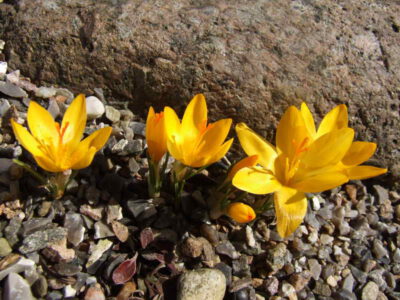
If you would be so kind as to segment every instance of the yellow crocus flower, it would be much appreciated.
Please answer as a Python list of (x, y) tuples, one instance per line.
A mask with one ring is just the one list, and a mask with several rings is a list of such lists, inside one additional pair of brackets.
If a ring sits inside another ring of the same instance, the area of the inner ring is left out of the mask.
[(81, 169), (86, 167), (91, 163), (96, 152), (102, 148), (107, 141), (112, 131), (112, 127), (107, 127), (97, 130), (85, 139), (81, 141), (86, 124), (87, 117), (85, 96), (81, 93), (73, 101), (65, 113), (61, 125), (55, 121), (49, 112), (34, 101), (30, 102), (27, 115), (27, 120), (30, 132), (22, 126), (13, 120), (11, 120), (12, 127), (15, 135), (20, 144), (33, 155), (34, 159), (40, 167), (47, 171), (56, 173), (65, 171), (71, 169)]
[(336, 187), (356, 177), (365, 178), (385, 173), (388, 170), (367, 166), (356, 166), (372, 156), (371, 143), (357, 142), (353, 143), (354, 133), (353, 129), (348, 128), (347, 109), (345, 105), (340, 105), (327, 114), (316, 131), (313, 118), (307, 106), (303, 103), (300, 111), (294, 105), (288, 108), (279, 123), (276, 136), (276, 148), (254, 132), (243, 123), (237, 125), (236, 130), (241, 144), (247, 155), (259, 155), (259, 166), (241, 169), (235, 176), (232, 182), (234, 186), (245, 191), (256, 194), (263, 194), (274, 193), (274, 203), (277, 220), (277, 230), (282, 237), (286, 237), (293, 233), (303, 220), (307, 210), (307, 202), (305, 193), (316, 193)]
[(173, 109), (169, 107), (165, 107), (164, 112), (167, 137), (167, 147), (170, 154), (183, 165), (195, 168), (203, 167), (211, 164), (221, 159), (229, 149), (234, 139), (224, 142), (228, 134), (232, 121), (231, 119), (223, 119), (213, 123), (207, 124), (207, 110), (206, 101), (204, 95), (198, 93), (191, 101), (187, 107), (181, 122)]
[(163, 112), (155, 113), (153, 107), (150, 107), (147, 118), (146, 125), (146, 139), (148, 147), (148, 152), (150, 157), (155, 163), (159, 162), (167, 151), (167, 138), (165, 130), (164, 114)]
[(227, 215), (239, 223), (247, 223), (255, 219), (256, 215), (252, 207), (246, 204), (239, 202), (234, 202), (236, 203), (231, 203), (227, 208)]

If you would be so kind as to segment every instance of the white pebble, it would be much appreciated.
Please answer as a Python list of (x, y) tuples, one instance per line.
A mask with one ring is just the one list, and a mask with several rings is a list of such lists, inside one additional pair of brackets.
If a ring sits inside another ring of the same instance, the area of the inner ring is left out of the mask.
[(86, 98), (86, 106), (87, 116), (88, 120), (92, 120), (100, 117), (104, 114), (105, 110), (104, 104), (96, 97), (94, 96), (90, 96)]
[(7, 62), (5, 62), (1, 61), (0, 64), (0, 80), (4, 80), (7, 70)]

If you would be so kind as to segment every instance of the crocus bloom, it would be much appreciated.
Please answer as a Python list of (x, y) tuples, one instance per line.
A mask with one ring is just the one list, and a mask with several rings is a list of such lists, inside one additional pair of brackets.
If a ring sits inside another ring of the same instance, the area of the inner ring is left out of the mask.
[(219, 160), (226, 154), (232, 143), (233, 139), (224, 142), (228, 134), (232, 120), (230, 119), (223, 119), (213, 123), (207, 124), (207, 108), (204, 95), (198, 93), (191, 101), (187, 107), (181, 122), (173, 109), (167, 106), (164, 110), (166, 131), (167, 133), (167, 147), (170, 154), (178, 161), (187, 166), (195, 168), (206, 166), (211, 164)]
[(346, 182), (350, 179), (358, 177), (363, 178), (371, 177), (384, 173), (387, 169), (378, 169), (373, 167), (357, 165), (370, 157), (373, 153), (371, 143), (353, 142), (354, 134), (353, 129), (347, 127), (347, 110), (344, 105), (340, 105), (327, 114), (316, 131), (313, 118), (307, 106), (303, 103), (300, 111), (294, 106), (289, 107), (283, 116), (277, 128), (276, 141), (276, 148), (250, 129), (243, 123), (237, 124), (236, 129), (241, 144), (247, 155), (259, 155), (259, 166), (244, 168), (237, 172), (232, 182), (234, 186), (245, 191), (256, 194), (266, 194), (274, 192), (274, 203), (277, 219), (277, 226), (278, 232), (282, 237), (286, 237), (293, 233), (303, 220), (307, 209), (307, 201), (304, 193), (315, 193), (333, 188)]
[(247, 223), (255, 219), (256, 215), (253, 209), (253, 208), (246, 204), (239, 202), (234, 202), (236, 203), (231, 203), (227, 208), (227, 212), (228, 216), (235, 220), (236, 222), (241, 223)]
[(62, 172), (71, 169), (81, 169), (86, 167), (91, 163), (96, 152), (104, 146), (108, 139), (112, 131), (111, 127), (107, 127), (97, 130), (85, 139), (81, 141), (86, 124), (87, 117), (85, 96), (81, 94), (76, 97), (66, 111), (61, 124), (55, 121), (49, 112), (34, 101), (30, 102), (27, 115), (27, 120), (30, 132), (12, 119), (11, 122), (14, 133), (17, 139), (22, 146), (32, 154), (37, 164), (45, 170), (51, 172)]
[(165, 130), (164, 116), (164, 112), (155, 113), (153, 107), (150, 107), (147, 118), (146, 125), (146, 139), (148, 147), (148, 152), (151, 158), (154, 162), (158, 163), (167, 151), (167, 138)]

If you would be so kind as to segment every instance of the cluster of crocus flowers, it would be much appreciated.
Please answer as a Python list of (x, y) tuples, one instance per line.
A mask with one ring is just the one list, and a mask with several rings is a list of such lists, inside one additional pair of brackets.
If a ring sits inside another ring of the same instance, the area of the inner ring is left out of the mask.
[(167, 136), (165, 130), (164, 112), (156, 113), (152, 107), (150, 107), (147, 118), (146, 125), (146, 130), (147, 152), (149, 160), (149, 165), (148, 188), (150, 196), (157, 196), (159, 195), (162, 184), (163, 177), (168, 159), (166, 158), (165, 162), (161, 168), (160, 163), (162, 159), (167, 151)]
[(255, 194), (263, 194), (274, 193), (274, 204), (277, 221), (277, 230), (282, 237), (286, 237), (293, 233), (303, 220), (307, 210), (307, 201), (305, 193), (315, 193), (334, 188), (352, 179), (363, 179), (386, 173), (386, 169), (358, 165), (371, 158), (376, 148), (375, 143), (361, 142), (353, 142), (354, 130), (348, 127), (347, 109), (345, 105), (339, 105), (327, 114), (323, 119), (317, 130), (311, 113), (306, 104), (302, 103), (300, 110), (293, 106), (288, 108), (279, 123), (276, 135), (276, 147), (269, 143), (241, 122), (236, 127), (236, 131), (242, 146), (247, 155), (258, 155), (258, 166), (243, 168), (236, 173), (232, 181), (233, 185), (242, 190)]
[[(37, 164), (45, 170), (52, 173), (68, 175), (70, 171), (85, 168), (90, 165), (94, 157), (95, 153), (103, 147), (107, 141), (112, 131), (112, 127), (106, 127), (98, 130), (82, 140), (87, 118), (85, 96), (80, 93), (73, 101), (66, 111), (63, 118), (61, 125), (55, 121), (49, 112), (34, 101), (30, 102), (27, 115), (27, 121), (30, 132), (25, 128), (14, 120), (10, 120), (15, 135), (20, 144), (31, 153)], [(58, 186), (57, 197), (61, 196), (65, 187)], [(59, 183), (56, 179), (55, 184)]]

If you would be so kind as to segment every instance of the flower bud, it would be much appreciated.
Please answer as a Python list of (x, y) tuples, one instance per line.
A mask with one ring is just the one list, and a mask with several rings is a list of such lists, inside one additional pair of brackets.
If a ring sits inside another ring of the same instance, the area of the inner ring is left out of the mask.
[(236, 202), (231, 204), (230, 204), (227, 209), (227, 215), (239, 223), (247, 223), (255, 219), (256, 215), (252, 207), (246, 204), (240, 202)]
[(253, 155), (245, 158), (236, 163), (230, 170), (227, 176), (226, 182), (227, 181), (231, 181), (237, 172), (241, 169), (245, 167), (251, 167), (256, 165), (258, 161), (258, 155)]

